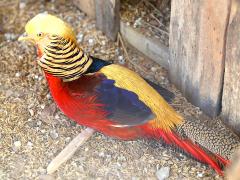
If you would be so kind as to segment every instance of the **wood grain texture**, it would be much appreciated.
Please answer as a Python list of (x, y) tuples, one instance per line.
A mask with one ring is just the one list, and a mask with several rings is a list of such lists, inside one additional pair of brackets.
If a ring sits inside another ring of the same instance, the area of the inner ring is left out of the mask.
[(231, 9), (231, 13), (230, 22), (228, 29), (226, 48), (225, 69), (224, 82), (223, 93), (222, 110), (222, 114), (224, 118), (227, 123), (228, 124), (240, 132), (240, 105), (239, 107), (240, 101), (240, 45), (240, 8), (239, 3), (236, 2), (238, 1), (233, 1), (233, 5)]
[(205, 0), (201, 1), (197, 0), (172, 0), (171, 12), (170, 35), (170, 63), (169, 67), (170, 71), (170, 79), (183, 93), (187, 99), (195, 105), (200, 107), (204, 112), (213, 117), (219, 113), (220, 109), (221, 100), (224, 69), (224, 62), (225, 40), (226, 30), (228, 23), (230, 8), (230, 1), (220, 0), (213, 0), (209, 1)]
[(93, 0), (73, 0), (73, 3), (81, 10), (86, 13), (89, 17), (94, 18), (95, 18), (95, 1)]
[(106, 34), (110, 39), (115, 40), (116, 40), (120, 27), (120, 0), (95, 0), (96, 10), (96, 26)]
[(153, 60), (165, 68), (168, 69), (169, 53), (169, 49), (159, 41), (157, 41), (155, 40), (145, 36), (141, 33), (136, 31), (137, 30), (127, 25), (123, 22), (121, 22), (120, 25), (120, 31), (123, 38), (130, 44), (135, 48), (151, 59)]

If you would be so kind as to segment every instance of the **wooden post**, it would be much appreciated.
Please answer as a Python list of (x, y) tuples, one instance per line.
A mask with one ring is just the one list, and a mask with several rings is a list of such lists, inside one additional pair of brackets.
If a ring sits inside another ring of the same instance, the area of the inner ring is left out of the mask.
[(95, 18), (95, 0), (73, 0), (73, 2), (80, 10), (81, 8), (81, 11), (85, 12), (89, 17), (94, 18)]
[(236, 129), (240, 132), (240, 5), (239, 1), (233, 1), (232, 5), (231, 12), (230, 20), (228, 28), (226, 48), (225, 69), (224, 82), (223, 93), (222, 110), (222, 114), (226, 122), (231, 126)]
[(183, 93), (187, 99), (195, 105), (200, 107), (203, 111), (212, 117), (218, 115), (220, 108), (222, 91), (224, 68), (225, 36), (228, 23), (230, 8), (230, 1), (222, 0), (210, 0), (212, 1), (204, 0), (172, 0), (171, 8), (170, 39), (170, 62), (169, 66), (170, 72), (170, 79)]
[(120, 0), (95, 0), (96, 10), (96, 24), (97, 28), (98, 28), (104, 32), (107, 36), (113, 40), (116, 40), (116, 38), (120, 28)]

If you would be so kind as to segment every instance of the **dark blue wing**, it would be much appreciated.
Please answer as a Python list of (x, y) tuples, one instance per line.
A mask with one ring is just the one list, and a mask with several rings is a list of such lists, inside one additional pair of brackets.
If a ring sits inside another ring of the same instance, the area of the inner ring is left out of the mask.
[(80, 78), (74, 81), (64, 83), (70, 94), (75, 98), (81, 100), (85, 98), (94, 97), (95, 101), (94, 103), (98, 104), (102, 104), (105, 112), (107, 112), (107, 117), (110, 121), (114, 122), (120, 126), (134, 126), (138, 125), (143, 124), (148, 121), (153, 119), (155, 116), (149, 107), (143, 102), (139, 99), (138, 95), (133, 92), (127, 90), (122, 88), (117, 87), (114, 80), (109, 79), (101, 73), (96, 73), (94, 74), (84, 75)]
[[(149, 80), (145, 79), (145, 81), (157, 91), (158, 91), (159, 94), (168, 102), (172, 102), (172, 100), (173, 100), (175, 96), (173, 95), (175, 94), (166, 89), (154, 83)], [(93, 61), (92, 65), (91, 65), (86, 73), (87, 75), (87, 73), (91, 73), (98, 72), (102, 67), (107, 66), (113, 63), (111, 61), (107, 61), (91, 56), (90, 56), (93, 60)]]
[(149, 80), (145, 79), (145, 81), (157, 91), (158, 91), (158, 92), (168, 103), (172, 102), (172, 101), (175, 97), (174, 93), (173, 93), (167, 89), (161, 86), (156, 84), (153, 82)]
[[(145, 81), (157, 91), (158, 91), (158, 92), (166, 101), (170, 103), (174, 98), (175, 97), (173, 93), (166, 89), (154, 83), (149, 80), (145, 79)], [(99, 71), (102, 67), (107, 66), (111, 64), (113, 64), (109, 61), (105, 61), (101, 59), (100, 59), (92, 56), (90, 57), (94, 60), (93, 61), (92, 65), (91, 65), (86, 73), (93, 73)]]
[(97, 93), (98, 101), (105, 105), (105, 110), (109, 113), (108, 118), (117, 123), (120, 125), (130, 126), (139, 125), (144, 123), (154, 118), (154, 115), (151, 110), (145, 103), (141, 101), (137, 95), (133, 92), (115, 86), (114, 82), (116, 81), (105, 78), (100, 82), (100, 84), (94, 88)]

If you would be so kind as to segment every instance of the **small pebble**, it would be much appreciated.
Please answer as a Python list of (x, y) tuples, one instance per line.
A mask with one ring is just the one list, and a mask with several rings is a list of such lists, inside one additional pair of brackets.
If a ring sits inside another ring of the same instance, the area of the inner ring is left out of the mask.
[(99, 157), (104, 157), (104, 152), (100, 152), (99, 155)]
[(116, 50), (115, 48), (115, 53), (117, 56), (120, 55), (120, 49), (118, 47)]
[(142, 18), (140, 17), (137, 19), (136, 19), (133, 25), (134, 28), (138, 28), (136, 27), (141, 26), (142, 23), (141, 22)]
[(37, 124), (39, 126), (41, 126), (42, 122), (40, 121), (38, 121)]
[(31, 116), (34, 116), (34, 111), (31, 109), (28, 110)]
[(13, 145), (13, 151), (16, 151), (20, 149), (21, 145), (21, 141), (15, 141)]
[(151, 67), (151, 71), (154, 72), (158, 71), (157, 70), (157, 68), (155, 67)]
[(29, 141), (27, 143), (27, 147), (28, 149), (32, 149), (33, 145), (33, 143)]
[(20, 2), (19, 4), (19, 8), (22, 9), (24, 9), (26, 7), (26, 3), (24, 2)]
[(106, 45), (106, 41), (104, 40), (102, 40), (101, 43), (104, 47)]
[(197, 177), (202, 178), (203, 177), (203, 173), (201, 172), (197, 172)]
[(17, 35), (12, 33), (5, 33), (4, 36), (7, 41), (12, 41), (17, 39)]
[(66, 137), (65, 140), (66, 143), (69, 143), (71, 139), (70, 137)]
[(39, 77), (40, 76), (36, 75), (33, 77), (37, 80)]
[(41, 81), (43, 78), (43, 76), (39, 76), (38, 79), (38, 81)]
[(92, 46), (94, 45), (94, 38), (93, 40), (92, 38), (88, 40), (89, 45)]
[(57, 113), (55, 116), (55, 119), (60, 119), (59, 115)]
[(59, 135), (58, 134), (56, 131), (57, 130), (51, 130), (49, 134), (52, 139), (57, 139)]
[(77, 40), (79, 43), (83, 42), (84, 36), (84, 34), (80, 33), (79, 32), (77, 36)]
[(125, 60), (123, 56), (118, 56), (118, 62), (121, 64), (125, 64)]
[(45, 129), (41, 129), (40, 131), (43, 135), (46, 131)]
[(48, 98), (46, 99), (51, 99), (51, 95), (48, 93), (46, 97)]
[(21, 75), (20, 71), (19, 73), (18, 71), (15, 75), (15, 77), (20, 77)]
[(169, 177), (170, 173), (170, 167), (161, 167), (156, 173), (157, 179), (160, 180), (164, 180)]

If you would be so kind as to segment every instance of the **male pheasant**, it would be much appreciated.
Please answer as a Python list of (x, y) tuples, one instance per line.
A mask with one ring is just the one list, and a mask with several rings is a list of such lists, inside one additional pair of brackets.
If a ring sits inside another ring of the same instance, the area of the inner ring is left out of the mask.
[(134, 72), (122, 66), (115, 64), (90, 56), (83, 51), (77, 43), (75, 34), (70, 26), (60, 19), (52, 15), (46, 14), (39, 14), (29, 21), (25, 27), (26, 32), (25, 36), (20, 37), (19, 40), (26, 40), (35, 44), (37, 48), (39, 58), (37, 62), (43, 70), (49, 86), (50, 91), (57, 105), (66, 116), (80, 124), (94, 129), (106, 135), (113, 137), (127, 140), (131, 140), (139, 138), (162, 139), (168, 144), (174, 145), (192, 156), (201, 162), (206, 163), (213, 167), (218, 173), (222, 174), (222, 165), (227, 165), (232, 153), (240, 144), (239, 138), (229, 130), (217, 127), (213, 122), (209, 127), (207, 123), (196, 120), (186, 120), (169, 105), (159, 93), (161, 88), (145, 80)]

